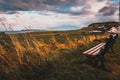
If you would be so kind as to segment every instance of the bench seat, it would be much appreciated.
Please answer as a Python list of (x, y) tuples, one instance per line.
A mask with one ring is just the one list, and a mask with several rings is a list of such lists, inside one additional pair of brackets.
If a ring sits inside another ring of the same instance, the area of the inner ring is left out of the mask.
[(97, 55), (97, 53), (98, 55), (101, 50), (101, 47), (102, 49), (105, 45), (105, 43), (101, 43), (91, 48), (86, 51), (83, 52), (84, 55), (93, 57)]

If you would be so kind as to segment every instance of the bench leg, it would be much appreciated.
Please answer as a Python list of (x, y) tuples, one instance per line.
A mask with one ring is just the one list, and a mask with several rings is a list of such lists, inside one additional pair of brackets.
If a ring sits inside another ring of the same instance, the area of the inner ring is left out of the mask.
[(112, 70), (107, 68), (106, 66), (105, 68), (104, 60), (105, 59), (101, 60), (101, 66), (103, 70), (108, 72), (112, 72)]
[(105, 68), (104, 59), (104, 57), (101, 57), (101, 67), (104, 68)]
[(98, 56), (94, 57), (88, 57), (87, 60), (89, 63), (90, 64), (94, 66), (95, 67), (97, 67), (98, 63), (99, 62), (100, 62), (102, 70), (109, 72), (113, 72), (111, 70), (106, 68), (104, 62), (104, 56)]
[(94, 62), (93, 66), (96, 67), (98, 64), (99, 60), (95, 59), (94, 58)]
[(94, 63), (93, 61), (94, 65), (92, 66), (96, 67), (100, 61), (101, 67), (105, 67), (104, 62), (104, 58), (100, 56), (96, 55), (98, 56), (96, 56), (92, 59), (94, 59)]
[(98, 61), (98, 58), (94, 57), (87, 56), (87, 60), (86, 60), (88, 64), (93, 65), (93, 67), (96, 67), (97, 66), (99, 61), (101, 60), (99, 59)]
[(106, 68), (104, 62), (104, 57), (101, 57), (101, 65), (102, 69), (108, 72), (113, 72), (111, 70)]
[(94, 66), (96, 67), (98, 64), (99, 61), (101, 63), (101, 67), (104, 68), (105, 68), (104, 59), (104, 57), (102, 56), (96, 56), (94, 59)]

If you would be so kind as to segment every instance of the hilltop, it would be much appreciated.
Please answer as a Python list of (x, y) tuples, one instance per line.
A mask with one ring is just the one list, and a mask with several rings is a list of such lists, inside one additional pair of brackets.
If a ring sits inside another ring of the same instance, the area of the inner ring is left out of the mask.
[(89, 27), (93, 27), (97, 28), (97, 27), (105, 25), (108, 26), (115, 26), (119, 25), (119, 22), (112, 21), (110, 22), (105, 22), (93, 23), (87, 26)]

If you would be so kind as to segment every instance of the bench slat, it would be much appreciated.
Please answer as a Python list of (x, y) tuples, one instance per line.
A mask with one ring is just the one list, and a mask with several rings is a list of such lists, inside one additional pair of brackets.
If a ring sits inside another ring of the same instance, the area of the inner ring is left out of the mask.
[(98, 47), (104, 43), (101, 43), (97, 45), (84, 52), (82, 53), (85, 54)]
[[(96, 55), (90, 54), (85, 54), (88, 56), (94, 57)], [(96, 51), (95, 50), (95, 54), (98, 54), (100, 51), (100, 49)]]
[(88, 50), (82, 53), (85, 54), (86, 54), (99, 47), (104, 44), (106, 43), (101, 43), (95, 46), (96, 47), (91, 48)]
[(105, 43), (103, 46), (100, 46), (102, 47), (98, 50), (99, 51), (92, 54), (90, 54), (94, 56), (97, 55), (101, 50), (101, 48), (104, 47)]
[(102, 45), (101, 45), (93, 50), (92, 50), (86, 54), (90, 54), (90, 55), (95, 53), (97, 51), (101, 49), (104, 45), (103, 43)]

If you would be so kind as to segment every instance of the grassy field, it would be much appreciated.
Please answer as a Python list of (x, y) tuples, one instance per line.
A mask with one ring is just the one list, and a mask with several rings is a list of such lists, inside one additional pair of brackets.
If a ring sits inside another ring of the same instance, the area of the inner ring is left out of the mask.
[[(46, 77), (43, 78), (46, 80), (119, 80), (120, 78), (120, 64), (119, 60), (120, 56), (120, 47), (119, 42), (120, 44), (120, 38), (119, 38), (114, 46), (114, 49), (118, 55), (112, 54), (110, 50), (105, 57), (106, 58), (105, 63), (107, 67), (112, 69), (113, 72), (111, 73), (104, 71), (99, 67), (95, 68), (92, 66), (90, 62), (86, 62), (86, 58), (87, 59), (83, 54), (82, 56), (82, 52), (85, 50), (83, 48), (73, 49), (63, 50), (58, 51), (60, 52), (54, 52), (58, 54), (52, 56), (55, 56), (52, 58), (56, 57), (53, 61), (53, 58), (51, 63), (54, 63), (54, 67), (51, 72), (52, 73), (48, 73)], [(90, 47), (98, 43), (100, 41), (96, 41), (94, 42), (89, 44), (89, 48)]]
[[(106, 59), (105, 64), (109, 67), (113, 69), (113, 72), (111, 73), (106, 72), (100, 69), (101, 68), (96, 68), (92, 67), (91, 63), (88, 62), (86, 57), (82, 54), (82, 52), (99, 43), (105, 41), (104, 38), (105, 38), (109, 35), (103, 34), (105, 35), (90, 35), (82, 34), (80, 30), (76, 33), (75, 34), (76, 30), (70, 33), (69, 32), (53, 32), (43, 33), (39, 33), (17, 34), (6, 35), (0, 34), (0, 80), (119, 80), (120, 78), (120, 73), (119, 68), (120, 70), (120, 64), (119, 60), (120, 56), (119, 55), (117, 56), (111, 53), (111, 51), (106, 55)], [(120, 38), (119, 38), (114, 46), (115, 51), (119, 54), (120, 54), (120, 47), (119, 42), (120, 44)]]

